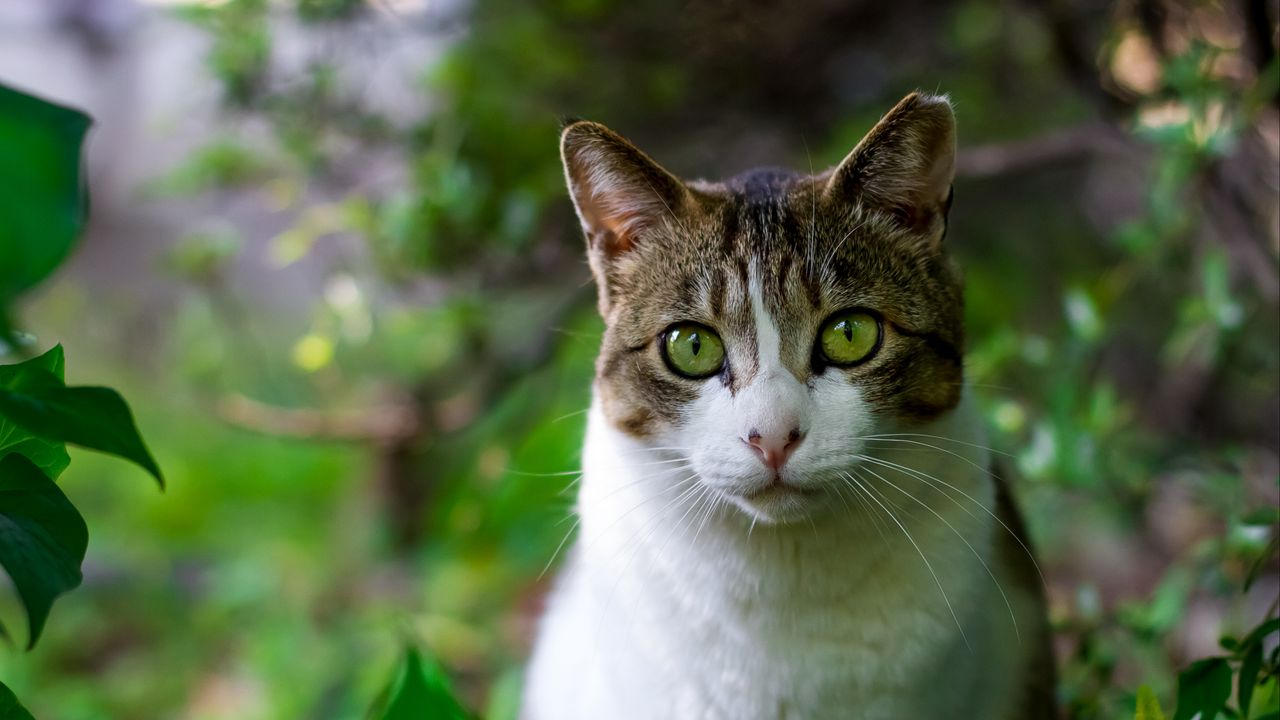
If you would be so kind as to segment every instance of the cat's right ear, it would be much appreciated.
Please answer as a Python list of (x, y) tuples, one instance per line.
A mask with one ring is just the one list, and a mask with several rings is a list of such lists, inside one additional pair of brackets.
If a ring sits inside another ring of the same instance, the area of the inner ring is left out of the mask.
[(661, 167), (628, 141), (601, 124), (579, 120), (564, 128), (561, 138), (561, 153), (567, 184), (589, 245), (594, 269), (598, 261), (606, 263), (629, 251), (642, 241), (647, 231), (662, 223), (679, 224), (678, 219), (694, 201), (691, 193), (681, 181)]
[(947, 213), (950, 207), (951, 187), (955, 172), (956, 135), (954, 115), (948, 98), (916, 92), (907, 96), (890, 110), (830, 175), (823, 196), (828, 202), (860, 201), (888, 212), (908, 227), (930, 238), (932, 246), (938, 247), (945, 233)]

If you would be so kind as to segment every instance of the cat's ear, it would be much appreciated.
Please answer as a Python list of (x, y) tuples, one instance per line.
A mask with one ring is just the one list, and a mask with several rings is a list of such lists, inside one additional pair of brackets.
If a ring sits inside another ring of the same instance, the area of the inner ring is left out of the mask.
[(946, 97), (916, 93), (907, 96), (889, 111), (832, 173), (822, 194), (827, 202), (862, 202), (889, 212), (908, 227), (929, 237), (932, 242), (939, 243), (944, 233), (955, 170), (955, 118), (950, 104)]
[(666, 221), (676, 222), (694, 200), (691, 192), (681, 181), (661, 167), (628, 141), (601, 124), (579, 120), (567, 126), (561, 135), (561, 154), (568, 186), (593, 257), (607, 261), (632, 249), (647, 229)]

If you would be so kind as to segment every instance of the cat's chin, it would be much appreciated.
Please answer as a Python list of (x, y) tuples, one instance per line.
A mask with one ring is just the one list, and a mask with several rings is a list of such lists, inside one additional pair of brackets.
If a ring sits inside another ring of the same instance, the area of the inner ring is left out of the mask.
[(773, 483), (761, 489), (747, 493), (731, 495), (730, 499), (733, 504), (755, 523), (769, 525), (776, 524), (780, 525), (803, 521), (813, 512), (815, 496), (817, 491), (779, 483)]

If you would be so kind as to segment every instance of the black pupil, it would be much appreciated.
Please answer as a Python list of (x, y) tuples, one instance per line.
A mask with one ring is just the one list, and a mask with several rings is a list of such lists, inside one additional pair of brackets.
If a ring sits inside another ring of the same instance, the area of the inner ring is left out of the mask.
[(695, 356), (699, 354), (701, 343), (700, 337), (698, 333), (691, 333), (690, 343), (692, 352)]
[(851, 341), (853, 332), (852, 328), (852, 324), (847, 320), (842, 320), (839, 325), (842, 329), (847, 341)]

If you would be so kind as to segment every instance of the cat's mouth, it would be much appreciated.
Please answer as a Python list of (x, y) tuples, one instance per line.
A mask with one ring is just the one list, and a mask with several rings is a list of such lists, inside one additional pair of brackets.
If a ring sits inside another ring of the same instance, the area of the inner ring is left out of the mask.
[(818, 489), (805, 488), (789, 483), (775, 476), (773, 481), (761, 487), (737, 493), (731, 496), (732, 501), (754, 521), (761, 521), (767, 524), (790, 522), (804, 516), (811, 505), (810, 498), (820, 493)]
[(796, 498), (809, 496), (815, 494), (816, 490), (802, 488), (788, 483), (776, 476), (772, 482), (761, 488), (742, 494), (744, 499), (754, 503), (763, 503), (790, 498)]

